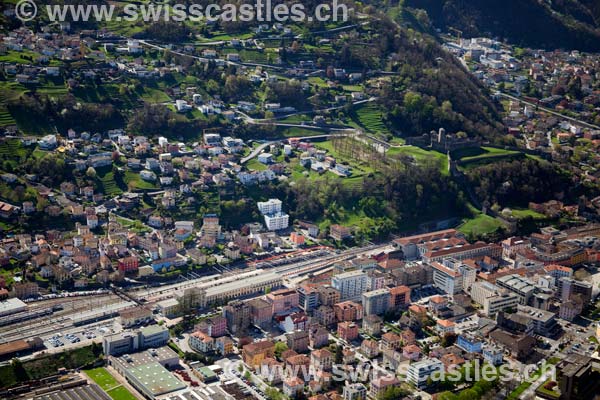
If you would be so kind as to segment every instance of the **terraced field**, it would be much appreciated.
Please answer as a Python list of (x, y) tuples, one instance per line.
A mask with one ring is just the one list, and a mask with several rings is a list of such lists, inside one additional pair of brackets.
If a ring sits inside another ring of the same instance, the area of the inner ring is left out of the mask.
[(100, 181), (100, 188), (106, 196), (117, 196), (123, 193), (123, 189), (115, 179), (114, 173), (111, 168), (103, 168), (97, 170), (97, 176)]
[(5, 91), (0, 90), (0, 127), (14, 125), (16, 122), (9, 112), (7, 106), (7, 95)]
[(18, 139), (10, 139), (0, 143), (0, 153), (4, 158), (21, 159), (27, 157), (28, 151)]
[(389, 134), (389, 131), (382, 121), (383, 115), (382, 111), (379, 106), (371, 103), (367, 103), (357, 107), (352, 114), (352, 119), (361, 127), (370, 133), (377, 134)]

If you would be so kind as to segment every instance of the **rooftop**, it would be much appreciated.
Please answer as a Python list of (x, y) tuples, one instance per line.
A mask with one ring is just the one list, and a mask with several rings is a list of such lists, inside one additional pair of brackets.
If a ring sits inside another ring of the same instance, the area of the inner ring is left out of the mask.
[(13, 313), (25, 310), (27, 308), (27, 304), (20, 300), (16, 298), (12, 298), (0, 302), (0, 315), (12, 314)]
[(116, 363), (123, 365), (125, 369), (162, 361), (176, 358), (179, 356), (170, 348), (166, 346), (148, 350), (136, 353), (123, 355), (114, 359)]
[(160, 364), (157, 362), (152, 362), (152, 363), (141, 365), (127, 369), (127, 371), (136, 381), (147, 389), (151, 393), (155, 396), (186, 388), (186, 385), (178, 379)]

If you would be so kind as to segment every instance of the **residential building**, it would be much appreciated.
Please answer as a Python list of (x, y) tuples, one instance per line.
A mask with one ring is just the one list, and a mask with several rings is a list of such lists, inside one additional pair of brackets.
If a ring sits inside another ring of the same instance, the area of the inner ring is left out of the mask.
[(306, 285), (302, 285), (297, 289), (299, 296), (299, 307), (308, 313), (317, 308), (319, 304), (319, 294), (318, 290), (310, 286)]
[(314, 312), (314, 318), (322, 325), (328, 327), (336, 323), (336, 317), (335, 312), (333, 308), (329, 306), (319, 306)]
[(329, 344), (329, 333), (327, 329), (320, 325), (315, 325), (310, 327), (309, 332), (309, 341), (310, 347), (315, 348), (320, 348), (325, 346)]
[(282, 230), (288, 228), (289, 224), (289, 215), (284, 213), (278, 213), (276, 214), (265, 214), (264, 217), (265, 225), (269, 231), (273, 231)]
[(346, 321), (338, 323), (337, 333), (340, 338), (349, 342), (357, 339), (359, 335), (359, 330), (358, 326), (353, 322)]
[(257, 202), (258, 210), (259, 208), (260, 213), (264, 215), (269, 214), (273, 214), (280, 213), (282, 210), (282, 204), (281, 200), (277, 199), (271, 199), (265, 202)]
[(351, 271), (343, 274), (335, 275), (332, 279), (332, 287), (339, 291), (341, 300), (360, 300), (363, 292), (366, 292), (367, 274), (361, 271)]
[(330, 286), (320, 286), (317, 288), (319, 300), (319, 303), (324, 306), (332, 306), (337, 303), (341, 302), (341, 296), (340, 291)]
[(297, 377), (291, 377), (283, 381), (283, 389), (282, 393), (290, 398), (295, 398), (299, 396), (304, 390), (304, 381)]
[(343, 400), (366, 400), (367, 396), (367, 388), (361, 383), (352, 383), (344, 385), (343, 390)]
[(455, 326), (456, 324), (452, 321), (439, 319), (441, 320), (437, 320), (436, 325), (436, 329), (441, 335), (454, 334), (455, 332)]
[(265, 340), (245, 345), (242, 349), (242, 359), (246, 365), (253, 369), (259, 368), (262, 362), (266, 358), (274, 358), (275, 344), (269, 340)]
[(578, 315), (580, 315), (583, 310), (583, 302), (575, 300), (570, 300), (561, 303), (559, 311), (559, 318), (569, 321), (573, 321)]
[(273, 314), (278, 314), (290, 311), (299, 307), (299, 303), (300, 295), (296, 290), (292, 289), (282, 289), (268, 293), (265, 300), (271, 304)]
[(457, 294), (464, 290), (467, 292), (475, 281), (476, 275), (476, 271), (473, 267), (454, 259), (444, 259), (443, 264), (438, 262), (432, 262), (431, 265), (433, 269), (433, 281), (434, 285), (445, 293), (452, 295)]
[(482, 354), (485, 361), (495, 366), (501, 365), (503, 362), (503, 356), (504, 352), (498, 347), (491, 345), (485, 345), (483, 348)]
[(351, 231), (348, 227), (341, 226), (341, 225), (334, 224), (330, 226), (330, 237), (337, 241), (342, 241), (352, 236)]
[(321, 371), (330, 371), (332, 367), (334, 357), (332, 353), (326, 349), (319, 349), (311, 352), (311, 364), (316, 370)]
[(345, 301), (334, 305), (333, 309), (335, 313), (336, 319), (338, 322), (349, 321), (356, 321), (362, 319), (364, 314), (362, 305), (351, 301)]
[(196, 331), (190, 334), (189, 340), (189, 344), (192, 349), (199, 352), (206, 353), (215, 350), (215, 341), (212, 337), (205, 333), (201, 331)]
[(402, 342), (402, 338), (398, 335), (392, 332), (388, 332), (384, 334), (383, 333), (382, 338), (380, 344), (382, 351), (389, 350), (396, 350), (400, 349)]
[(265, 327), (272, 320), (273, 316), (273, 307), (271, 303), (264, 299), (260, 298), (254, 298), (247, 302), (250, 308), (252, 323), (257, 326), (261, 327)]
[(390, 308), (393, 310), (397, 310), (402, 309), (406, 307), (410, 304), (410, 297), (411, 289), (407, 286), (401, 285), (403, 286), (397, 286), (389, 289), (390, 295)]
[(230, 337), (226, 336), (220, 336), (222, 337), (218, 337), (215, 341), (215, 348), (218, 353), (223, 356), (226, 356), (234, 353), (234, 343), (232, 339)]
[(441, 373), (444, 369), (443, 363), (439, 360), (434, 358), (430, 358), (417, 362), (411, 364), (408, 368), (406, 378), (408, 383), (409, 383), (420, 389), (426, 387), (429, 379), (436, 373)]
[(361, 352), (368, 358), (374, 358), (378, 356), (380, 351), (378, 342), (374, 340), (369, 339), (365, 339), (361, 344)]
[(362, 296), (362, 302), (364, 309), (365, 315), (380, 315), (384, 314), (389, 310), (391, 301), (391, 297), (390, 290), (386, 288), (377, 290), (363, 293)]
[(382, 318), (376, 315), (367, 315), (363, 317), (362, 326), (362, 330), (367, 334), (371, 336), (379, 336), (383, 325), (383, 321)]
[(134, 256), (132, 256), (128, 257), (122, 258), (118, 260), (118, 270), (125, 273), (133, 272), (137, 272), (137, 271), (139, 267), (139, 262), (138, 258)]
[(297, 331), (286, 334), (287, 344), (288, 348), (298, 353), (302, 353), (308, 351), (309, 343), (309, 331)]
[(468, 333), (461, 333), (457, 338), (456, 342), (456, 346), (460, 348), (469, 353), (481, 353), (483, 346), (483, 339), (472, 334)]
[(573, 299), (576, 295), (580, 296), (585, 306), (590, 302), (592, 298), (592, 294), (593, 286), (588, 282), (580, 281), (576, 280), (567, 277), (563, 277), (558, 280), (558, 289), (562, 301), (565, 302)]
[(240, 335), (244, 333), (251, 324), (251, 316), (249, 304), (239, 300), (235, 300), (230, 302), (229, 302), (227, 306), (223, 307), (223, 314), (226, 319), (227, 327), (230, 332), (235, 335)]
[(391, 387), (400, 386), (400, 381), (394, 377), (384, 376), (376, 378), (371, 381), (369, 394), (372, 398), (376, 399), (384, 393)]

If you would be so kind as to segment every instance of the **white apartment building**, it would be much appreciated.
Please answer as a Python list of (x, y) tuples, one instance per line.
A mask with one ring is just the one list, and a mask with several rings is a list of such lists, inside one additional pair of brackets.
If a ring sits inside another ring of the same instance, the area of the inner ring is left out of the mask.
[(426, 359), (412, 364), (408, 367), (406, 379), (407, 379), (407, 382), (413, 385), (418, 388), (423, 388), (427, 386), (427, 381), (434, 373), (444, 371), (444, 364), (440, 360), (431, 358), (433, 359)]
[(391, 297), (390, 291), (386, 288), (382, 288), (377, 290), (366, 292), (362, 294), (362, 302), (364, 309), (364, 315), (380, 315), (386, 313), (390, 307)]
[(284, 213), (279, 212), (274, 214), (265, 214), (264, 217), (265, 225), (269, 231), (274, 231), (278, 230), (285, 229), (289, 226), (289, 215)]
[(343, 400), (366, 400), (367, 394), (367, 390), (365, 386), (361, 383), (353, 383), (343, 386)]
[(332, 279), (332, 287), (340, 292), (340, 301), (353, 300), (357, 301), (361, 299), (362, 293), (366, 291), (367, 283), (367, 274), (361, 271), (353, 271), (335, 275)]
[(265, 202), (258, 202), (257, 204), (258, 208), (261, 213), (261, 214), (266, 215), (280, 213), (282, 210), (282, 204), (281, 200), (277, 199), (271, 199)]
[(433, 279), (434, 285), (445, 293), (452, 295), (457, 294), (464, 290), (468, 291), (476, 278), (476, 270), (468, 265), (464, 264), (457, 260), (451, 259), (447, 259), (442, 262), (444, 263), (434, 262), (431, 263), (433, 270)]

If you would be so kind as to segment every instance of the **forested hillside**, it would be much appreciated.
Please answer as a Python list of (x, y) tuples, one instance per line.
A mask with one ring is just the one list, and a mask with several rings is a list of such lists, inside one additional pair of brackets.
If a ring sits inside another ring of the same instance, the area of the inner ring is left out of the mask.
[(584, 51), (600, 51), (600, 3), (596, 0), (556, 0), (551, 2), (534, 0), (408, 0), (405, 5), (426, 10), (434, 25), (444, 30), (451, 28), (461, 30), (466, 37), (487, 35), (505, 39), (516, 45), (548, 49), (576, 49)]

